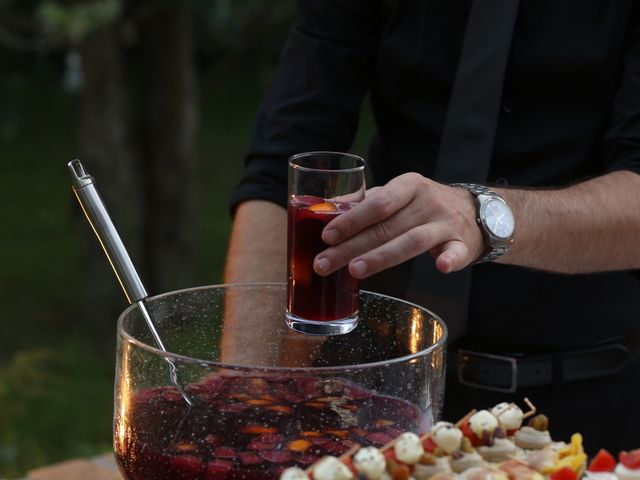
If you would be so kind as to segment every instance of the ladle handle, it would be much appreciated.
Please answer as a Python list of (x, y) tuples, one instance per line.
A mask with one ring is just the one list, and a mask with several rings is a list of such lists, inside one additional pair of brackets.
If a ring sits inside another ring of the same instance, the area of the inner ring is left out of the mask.
[(93, 177), (87, 173), (79, 160), (73, 160), (68, 164), (73, 180), (73, 190), (108, 259), (129, 302), (133, 303), (145, 299), (148, 295), (136, 271), (129, 255), (109, 215), (95, 186)]

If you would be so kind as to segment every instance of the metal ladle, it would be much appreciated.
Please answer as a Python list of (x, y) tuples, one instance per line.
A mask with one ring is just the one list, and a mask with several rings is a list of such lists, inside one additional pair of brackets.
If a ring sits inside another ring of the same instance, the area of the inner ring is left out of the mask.
[[(167, 351), (145, 302), (148, 295), (120, 237), (96, 189), (93, 177), (87, 173), (79, 160), (72, 160), (68, 165), (73, 181), (73, 190), (87, 219), (92, 227), (103, 249), (130, 304), (136, 303), (151, 333), (158, 348), (164, 352)], [(193, 407), (193, 400), (187, 393), (178, 375), (177, 367), (169, 357), (163, 357), (169, 364), (171, 381), (189, 406)]]

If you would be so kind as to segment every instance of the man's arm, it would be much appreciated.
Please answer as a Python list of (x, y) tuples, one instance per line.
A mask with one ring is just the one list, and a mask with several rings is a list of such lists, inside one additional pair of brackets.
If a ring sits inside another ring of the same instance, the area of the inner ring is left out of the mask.
[(224, 276), (224, 282), (229, 283), (260, 282), (286, 282), (286, 240), (287, 214), (285, 209), (271, 202), (259, 200), (251, 200), (241, 203), (238, 207), (234, 219)]
[(517, 224), (513, 248), (499, 262), (564, 273), (580, 273), (640, 268), (640, 175), (629, 171), (617, 171), (567, 188), (555, 190), (498, 190), (514, 210)]
[[(463, 189), (437, 183), (413, 172), (396, 178), (367, 197), (360, 205), (331, 221), (323, 231), (324, 241), (332, 246), (317, 256), (314, 267), (319, 274), (326, 275), (345, 265), (356, 278), (364, 278), (428, 251), (434, 256), (438, 269), (445, 273), (459, 270), (479, 259), (485, 248), (480, 230), (475, 221), (475, 208), (472, 194)], [(617, 171), (567, 188), (554, 190), (499, 189), (513, 209), (516, 220), (516, 234), (514, 246), (500, 261), (504, 263), (563, 273), (579, 273), (640, 268), (640, 175), (629, 171)]]
[(247, 156), (245, 173), (232, 198), (232, 207), (237, 206), (225, 275), (225, 281), (286, 281), (286, 212), (275, 204), (287, 202), (287, 158), (296, 153), (321, 150), (347, 151), (352, 143), (358, 127), (360, 107), (373, 79), (380, 33), (382, 27), (377, 4), (368, 0), (305, 0), (298, 3), (296, 22), (289, 35), (270, 88), (266, 92), (257, 115), (250, 151)]
[[(287, 217), (286, 210), (277, 204), (261, 200), (248, 200), (239, 205), (235, 213), (225, 269), (224, 283), (283, 282), (286, 278), (286, 227)], [(262, 294), (257, 296), (247, 295), (230, 295), (225, 298), (225, 319), (221, 345), (221, 359), (226, 362), (242, 365), (256, 364), (267, 365), (279, 365), (278, 329), (283, 323), (283, 298), (276, 294), (270, 296)]]

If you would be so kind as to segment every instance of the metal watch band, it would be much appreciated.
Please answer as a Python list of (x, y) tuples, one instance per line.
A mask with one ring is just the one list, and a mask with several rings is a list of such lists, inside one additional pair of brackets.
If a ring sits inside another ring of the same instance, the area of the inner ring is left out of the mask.
[(500, 247), (493, 249), (473, 263), (476, 264), (484, 263), (493, 261), (504, 254), (508, 249), (505, 247)]
[[(487, 237), (486, 232), (483, 231), (485, 237), (488, 243), (488, 249), (485, 255), (481, 256), (474, 264), (484, 263), (493, 261), (507, 252), (510, 245), (491, 245), (491, 241)], [(453, 183), (449, 185), (451, 186), (463, 188), (467, 190), (477, 197), (481, 195), (493, 196), (501, 199), (500, 195), (499, 195), (488, 187), (484, 185), (467, 183)], [(480, 216), (478, 211), (477, 221), (481, 229), (484, 229), (480, 221)]]
[(486, 186), (477, 184), (463, 183), (452, 183), (451, 186), (460, 187), (465, 189), (477, 196), (480, 195), (497, 195), (495, 192)]

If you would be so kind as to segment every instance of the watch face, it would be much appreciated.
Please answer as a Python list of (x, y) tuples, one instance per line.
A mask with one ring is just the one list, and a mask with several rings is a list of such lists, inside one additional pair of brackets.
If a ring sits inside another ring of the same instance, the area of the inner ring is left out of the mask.
[(507, 205), (503, 202), (494, 198), (486, 202), (483, 209), (483, 220), (488, 229), (497, 237), (506, 239), (512, 236), (514, 231), (515, 225), (513, 214)]

